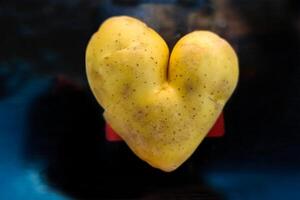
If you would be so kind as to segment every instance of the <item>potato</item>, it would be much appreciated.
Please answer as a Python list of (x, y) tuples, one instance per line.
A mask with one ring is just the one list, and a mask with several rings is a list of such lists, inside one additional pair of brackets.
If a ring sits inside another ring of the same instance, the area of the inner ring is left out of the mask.
[(236, 54), (229, 44), (214, 33), (207, 31), (196, 31), (188, 34), (178, 41), (169, 57), (169, 50), (164, 40), (154, 31), (139, 20), (125, 16), (110, 18), (104, 22), (90, 40), (86, 52), (86, 67), (89, 84), (97, 100), (104, 109), (104, 116), (106, 120), (112, 127), (124, 140), (136, 155), (154, 167), (169, 172), (174, 170), (187, 160), (204, 138), (216, 121), (224, 106), (236, 87), (238, 78), (238, 62)]

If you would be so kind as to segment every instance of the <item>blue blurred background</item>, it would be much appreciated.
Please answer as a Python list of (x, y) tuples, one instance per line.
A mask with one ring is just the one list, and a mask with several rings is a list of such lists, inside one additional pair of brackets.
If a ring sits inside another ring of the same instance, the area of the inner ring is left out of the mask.
[[(32, 200), (97, 199), (213, 199), (246, 200), (300, 199), (300, 58), (299, 49), (300, 27), (300, 3), (296, 0), (119, 0), (25, 0), (21, 1), (11, 0), (0, 3), (0, 137), (0, 200), (13, 200), (28, 199)], [(142, 19), (163, 36), (171, 49), (177, 40), (185, 34), (194, 30), (207, 29), (216, 32), (229, 41), (238, 53), (240, 64), (240, 80), (238, 88), (224, 110), (226, 131), (225, 136), (221, 138), (206, 138), (193, 155), (182, 167), (171, 173), (164, 173), (152, 168), (139, 159), (121, 142), (112, 143), (105, 140), (102, 110), (95, 100), (89, 89), (85, 74), (85, 49), (90, 36), (95, 32), (102, 21), (113, 15), (129, 15)]]

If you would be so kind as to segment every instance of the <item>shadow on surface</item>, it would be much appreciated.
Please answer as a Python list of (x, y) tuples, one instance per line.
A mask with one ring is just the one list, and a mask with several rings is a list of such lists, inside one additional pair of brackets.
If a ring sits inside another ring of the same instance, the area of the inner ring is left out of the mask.
[(136, 157), (123, 142), (108, 143), (104, 137), (104, 121), (102, 117), (102, 111), (91, 93), (90, 93), (68, 81), (63, 78), (58, 78), (45, 94), (37, 98), (32, 105), (30, 116), (30, 128), (25, 150), (26, 154), (26, 158), (28, 162), (36, 162), (44, 164), (42, 174), (49, 185), (60, 191), (77, 199), (122, 198), (162, 199), (189, 198), (219, 199), (218, 195), (201, 183), (197, 167), (192, 159), (185, 164), (173, 173), (165, 173), (151, 167)]

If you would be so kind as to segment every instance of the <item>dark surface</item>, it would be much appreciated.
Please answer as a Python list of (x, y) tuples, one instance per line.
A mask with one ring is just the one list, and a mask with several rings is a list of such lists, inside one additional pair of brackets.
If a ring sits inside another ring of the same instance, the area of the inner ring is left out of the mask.
[[(1, 47), (0, 64), (0, 199), (52, 199), (171, 199), (256, 199), (300, 199), (300, 96), (299, 39), (300, 33), (299, 2), (291, 0), (261, 1), (227, 0), (211, 2), (207, 1), (129, 1), (95, 1), (91, 0), (77, 1), (34, 0), (18, 1), (13, 0), (0, 3), (0, 20), (2, 27), (0, 42)], [(222, 139), (205, 139), (188, 161), (175, 172), (165, 173), (152, 168), (135, 156), (124, 143), (110, 143), (104, 140), (104, 121), (102, 115), (103, 111), (95, 100), (88, 87), (85, 74), (85, 49), (90, 36), (107, 17), (121, 14), (135, 16), (147, 22), (165, 38), (171, 48), (182, 35), (196, 29), (210, 29), (225, 37), (234, 47), (238, 54), (240, 65), (240, 81), (237, 89), (225, 108), (225, 118), (226, 134)]]

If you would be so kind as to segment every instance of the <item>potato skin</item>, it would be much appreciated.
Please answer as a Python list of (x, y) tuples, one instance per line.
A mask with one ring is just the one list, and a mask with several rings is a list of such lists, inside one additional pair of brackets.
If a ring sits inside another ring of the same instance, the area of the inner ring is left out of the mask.
[(140, 21), (131, 17), (122, 16), (111, 18), (105, 21), (91, 38), (86, 51), (86, 68), (88, 80), (92, 90), (97, 100), (104, 109), (104, 117), (113, 128), (125, 141), (135, 154), (152, 166), (167, 172), (175, 170), (191, 155), (212, 127), (227, 101), (233, 93), (238, 81), (238, 62), (236, 54), (229, 44), (214, 33), (207, 31), (196, 31), (188, 34), (178, 41), (173, 50), (169, 59), (169, 49), (165, 42), (157, 33)]

